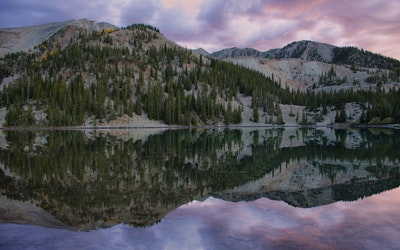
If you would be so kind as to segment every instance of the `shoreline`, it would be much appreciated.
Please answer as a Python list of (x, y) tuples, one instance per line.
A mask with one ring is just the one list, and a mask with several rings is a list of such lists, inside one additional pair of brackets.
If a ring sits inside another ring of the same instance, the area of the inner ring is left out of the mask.
[(209, 125), (187, 126), (182, 125), (148, 126), (71, 126), (49, 127), (34, 127), (36, 126), (28, 127), (0, 127), (0, 130), (7, 131), (21, 131), (25, 130), (27, 131), (31, 130), (32, 131), (61, 130), (131, 130), (154, 129), (170, 130), (175, 129), (230, 129), (253, 128), (266, 128), (273, 129), (298, 128), (296, 129), (305, 128), (328, 128), (339, 129), (362, 128), (370, 128), (393, 129), (400, 129), (400, 124), (372, 125), (361, 125), (339, 124), (327, 124), (297, 125), (292, 124), (288, 125), (269, 125), (255, 124), (253, 125)]

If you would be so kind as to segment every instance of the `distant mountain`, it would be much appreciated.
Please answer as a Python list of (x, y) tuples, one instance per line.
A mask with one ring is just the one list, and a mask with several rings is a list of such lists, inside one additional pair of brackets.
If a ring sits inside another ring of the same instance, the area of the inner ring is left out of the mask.
[(301, 58), (304, 60), (315, 60), (329, 62), (333, 59), (332, 52), (335, 47), (331, 45), (320, 43), (308, 41), (301, 41), (295, 42), (289, 44), (283, 48), (277, 49), (273, 49), (263, 52), (250, 48), (243, 48), (243, 49), (235, 47), (215, 52), (210, 55), (216, 58), (223, 59), (236, 57), (247, 56), (255, 57), (280, 59), (285, 58)]
[(195, 53), (205, 56), (210, 56), (210, 53), (205, 50), (201, 48), (200, 48), (193, 50)]
[(335, 46), (327, 44), (314, 42), (310, 41), (301, 41), (297, 42), (293, 42), (287, 45), (281, 49), (276, 49), (270, 50), (264, 53), (262, 57), (269, 58), (300, 58), (304, 60), (311, 61), (316, 61), (331, 62), (333, 57), (332, 52)]
[(222, 59), (238, 57), (246, 56), (255, 57), (263, 57), (262, 55), (263, 53), (257, 50), (250, 48), (246, 48), (242, 49), (235, 47), (232, 48), (224, 49), (220, 51), (214, 52), (210, 55), (216, 58)]
[(327, 44), (314, 42), (310, 41), (296, 41), (298, 42), (293, 42), (287, 45), (283, 48), (273, 49), (266, 51), (262, 52), (251, 48), (239, 48), (235, 47), (211, 53), (211, 56), (222, 59), (246, 56), (275, 59), (292, 58), (300, 58), (304, 60), (308, 60), (312, 61), (314, 60), (327, 62), (331, 62), (333, 58), (333, 49), (337, 47)]
[(263, 52), (250, 48), (240, 48), (234, 47), (225, 49), (211, 53), (206, 52), (202, 54), (215, 58), (223, 60), (255, 70), (260, 72), (266, 76), (272, 78), (291, 89), (304, 91), (313, 89), (316, 91), (337, 91), (345, 89), (369, 89), (371, 86), (374, 90), (378, 86), (383, 86), (387, 89), (398, 86), (400, 79), (400, 61), (354, 47), (339, 47), (328, 44), (309, 41), (295, 41), (281, 48), (272, 49)]
[(339, 47), (332, 45), (310, 41), (297, 41), (289, 44), (282, 48), (273, 49), (263, 52), (249, 48), (239, 48), (235, 47), (214, 52), (210, 54), (211, 56), (219, 59), (223, 59), (239, 57), (254, 57), (272, 59), (279, 59), (298, 58), (307, 61), (319, 61), (328, 63), (341, 64), (354, 65), (359, 67), (378, 68), (392, 69), (396, 67), (400, 67), (400, 61), (377, 54), (353, 47)]
[(51, 23), (27, 27), (11, 28), (0, 28), (0, 57), (1, 57), (8, 53), (23, 51), (27, 51), (37, 45), (48, 39), (57, 32), (62, 29), (69, 26), (73, 26), (85, 29), (92, 31), (99, 31), (109, 29), (114, 29), (118, 28), (118, 27), (108, 23), (102, 22), (99, 23), (94, 21), (90, 21), (86, 19), (82, 19), (80, 20), (72, 20), (64, 22)]
[(345, 183), (333, 184), (330, 186), (292, 191), (294, 190), (275, 190), (271, 191), (267, 190), (258, 190), (250, 192), (242, 191), (239, 187), (232, 191), (225, 191), (227, 192), (213, 194), (213, 197), (235, 202), (246, 201), (250, 202), (262, 198), (266, 198), (283, 201), (293, 206), (307, 208), (325, 205), (340, 201), (354, 201), (360, 199), (360, 197), (372, 196), (398, 187), (400, 183), (394, 180), (367, 180), (357, 183), (351, 182)]

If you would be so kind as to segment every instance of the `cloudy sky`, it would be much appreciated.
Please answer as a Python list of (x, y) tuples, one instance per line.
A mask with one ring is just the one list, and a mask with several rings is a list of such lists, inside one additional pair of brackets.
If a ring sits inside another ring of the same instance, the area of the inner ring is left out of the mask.
[(252, 47), (263, 51), (273, 48), (282, 47), (293, 41), (300, 40), (311, 40), (341, 46), (354, 46), (395, 58), (400, 59), (400, 0), (351, 0), (337, 0), (333, 1), (323, 0), (204, 0), (104, 0), (0, 0), (0, 28), (25, 26), (84, 18), (91, 20), (108, 22), (118, 26), (124, 26), (134, 23), (146, 23), (158, 27), (165, 36), (188, 48), (197, 48), (201, 47), (211, 52), (228, 47)]

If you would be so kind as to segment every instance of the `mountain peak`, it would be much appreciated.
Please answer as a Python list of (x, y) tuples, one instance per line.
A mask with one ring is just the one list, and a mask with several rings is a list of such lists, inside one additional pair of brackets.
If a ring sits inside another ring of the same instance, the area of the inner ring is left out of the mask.
[(335, 46), (323, 43), (315, 42), (313, 41), (303, 40), (301, 41), (296, 41), (291, 43), (280, 49), (268, 51), (266, 52), (264, 57), (271, 58), (300, 58), (304, 60), (311, 61), (318, 61), (331, 62), (333, 58), (333, 50)]
[(211, 54), (214, 58), (215, 57), (222, 59), (235, 57), (248, 56), (260, 57), (261, 56), (261, 52), (255, 49), (251, 48), (244, 48), (233, 47), (225, 49), (215, 52)]
[(93, 31), (101, 31), (107, 29), (117, 29), (118, 27), (114, 25), (104, 22), (99, 22), (93, 21), (86, 19), (81, 19), (77, 20), (73, 19), (74, 20), (67, 21), (66, 24), (68, 25), (72, 25), (86, 29)]
[(200, 48), (193, 50), (193, 51), (201, 55), (206, 56), (210, 56), (210, 53), (202, 48)]
[(50, 23), (26, 27), (10, 28), (0, 28), (0, 58), (9, 53), (23, 51), (27, 51), (37, 45), (48, 39), (57, 32), (62, 29), (69, 26), (74, 26), (85, 29), (93, 31), (99, 31), (107, 29), (114, 29), (119, 28), (109, 23), (92, 21), (85, 19), (81, 19), (79, 20), (72, 20), (61, 22)]

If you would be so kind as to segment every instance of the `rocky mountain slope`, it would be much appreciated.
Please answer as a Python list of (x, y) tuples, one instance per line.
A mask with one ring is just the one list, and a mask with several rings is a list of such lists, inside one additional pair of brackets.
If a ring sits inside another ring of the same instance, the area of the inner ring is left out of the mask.
[[(385, 79), (386, 87), (389, 88), (400, 82), (398, 75), (398, 68), (400, 68), (400, 61), (379, 55), (352, 47), (339, 47), (327, 44), (310, 41), (297, 41), (289, 44), (282, 48), (273, 49), (263, 52), (249, 48), (235, 48), (224, 49), (210, 54), (203, 50), (202, 54), (232, 62), (258, 71), (281, 82), (283, 86), (288, 86), (293, 89), (298, 89), (305, 91), (311, 87), (314, 89), (318, 87), (327, 91), (334, 90), (354, 88), (369, 88), (372, 83), (368, 79), (382, 75), (389, 75), (392, 70), (396, 70), (392, 79)], [(336, 86), (326, 88), (320, 81), (322, 75), (327, 73), (333, 67), (338, 78), (344, 80), (337, 84), (328, 84)], [(377, 85), (373, 83), (373, 88)]]
[[(181, 47), (161, 34), (157, 28), (146, 25), (132, 25), (118, 29), (109, 28), (99, 31), (72, 23), (60, 29), (28, 53), (21, 52), (7, 55), (0, 62), (2, 69), (0, 73), (2, 94), (0, 106), (7, 107), (3, 119), (8, 126), (29, 126), (33, 125), (46, 126), (74, 125), (105, 126), (126, 126), (132, 124), (133, 116), (140, 116), (144, 113), (148, 119), (161, 121), (165, 125), (175, 124), (184, 125), (223, 124), (240, 123), (244, 104), (239, 97), (245, 95), (250, 95), (255, 88), (259, 92), (269, 89), (276, 91), (280, 88), (277, 84), (255, 72), (216, 60), (210, 60)], [(57, 102), (57, 96), (65, 99), (61, 102)], [(258, 85), (262, 80), (266, 85)], [(34, 75), (26, 73), (34, 71)], [(76, 83), (80, 87), (72, 87)]]
[(38, 45), (47, 40), (57, 32), (62, 29), (69, 26), (73, 26), (92, 31), (100, 31), (108, 29), (117, 29), (118, 27), (107, 23), (90, 21), (86, 19), (79, 20), (69, 20), (71, 21), (52, 23), (28, 27), (12, 28), (0, 28), (0, 58), (9, 53), (24, 51), (26, 52)]
[[(378, 74), (378, 69), (365, 69), (357, 71), (353, 71), (349, 66), (341, 65), (334, 65), (329, 63), (318, 61), (306, 61), (299, 58), (275, 59), (268, 59), (253, 57), (236, 57), (225, 59), (226, 61), (241, 65), (261, 72), (267, 76), (281, 83), (282, 88), (287, 86), (294, 90), (306, 91), (311, 89), (316, 90), (322, 90), (327, 91), (343, 89), (365, 89), (371, 86), (366, 80), (374, 73)], [(338, 79), (343, 80), (335, 84), (324, 84), (321, 80), (321, 76), (328, 73), (333, 68), (337, 78)], [(395, 85), (398, 82), (392, 82), (385, 85), (385, 87), (389, 88)], [(381, 70), (387, 74), (388, 70)], [(376, 84), (372, 85), (375, 89)]]
[(155, 126), (184, 125), (188, 126), (209, 125), (255, 125), (259, 126), (349, 123), (372, 123), (377, 124), (400, 123), (400, 110), (398, 101), (400, 70), (399, 61), (354, 48), (340, 48), (330, 45), (308, 41), (294, 42), (281, 49), (260, 52), (253, 49), (229, 49), (209, 55), (205, 50), (192, 51), (181, 47), (161, 34), (158, 28), (142, 24), (135, 24), (120, 28), (109, 24), (83, 20), (63, 22), (30, 27), (0, 30), (1, 53), (13, 52), (0, 57), (0, 126), (111, 126), (128, 127), (148, 125)]

